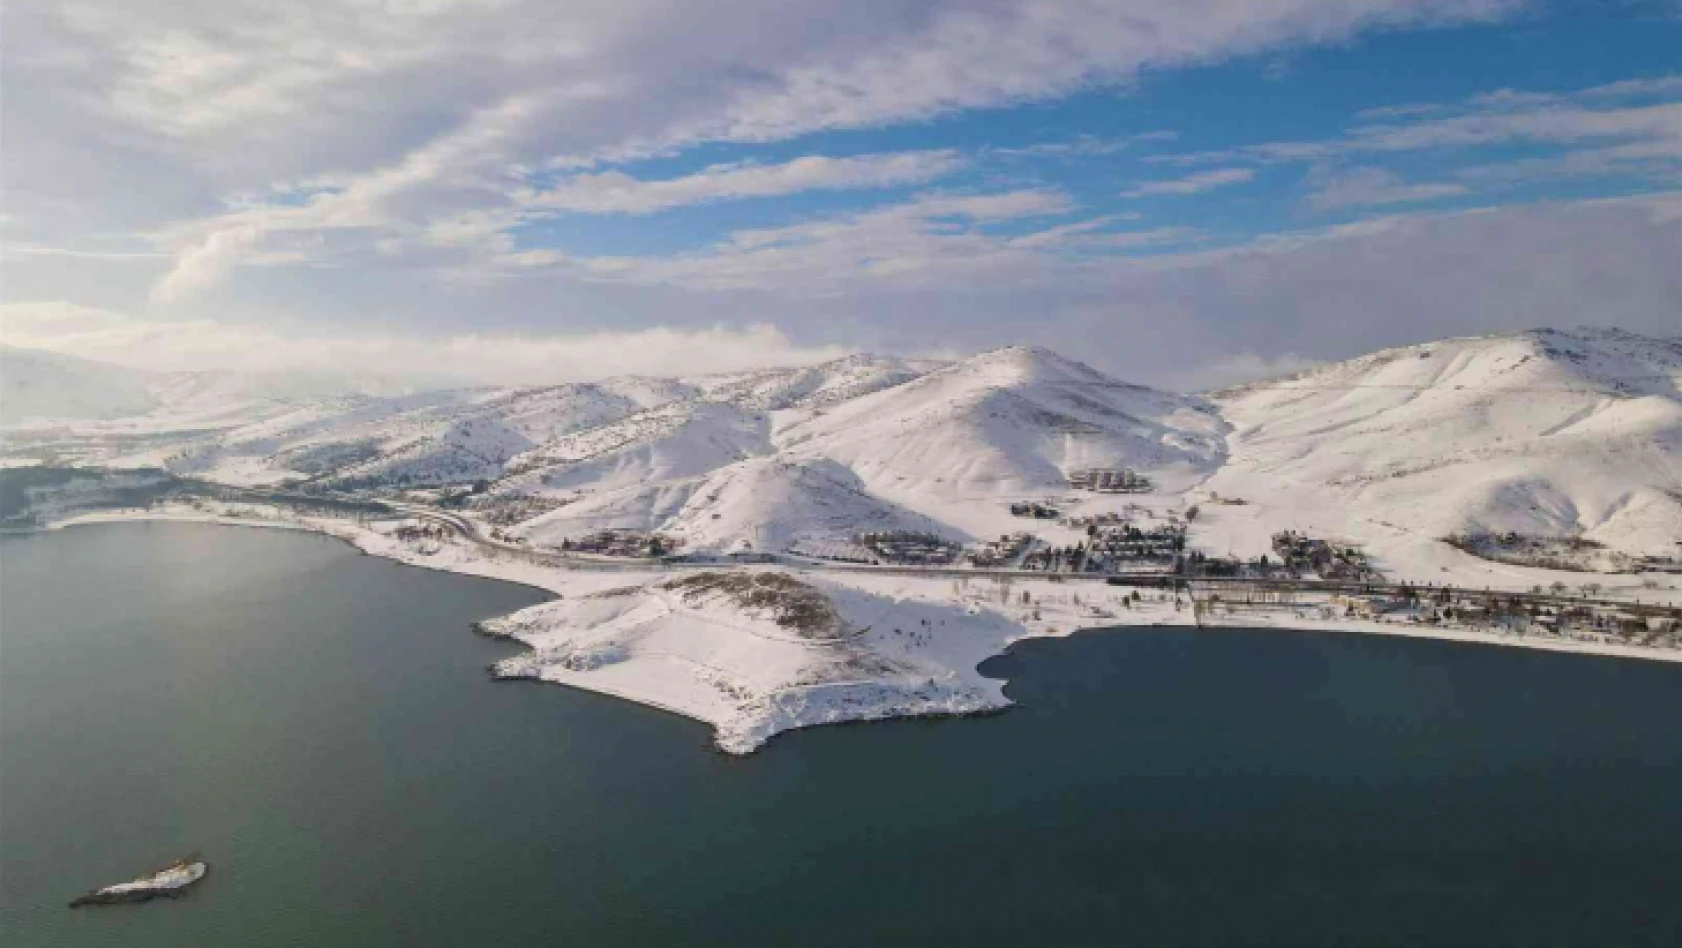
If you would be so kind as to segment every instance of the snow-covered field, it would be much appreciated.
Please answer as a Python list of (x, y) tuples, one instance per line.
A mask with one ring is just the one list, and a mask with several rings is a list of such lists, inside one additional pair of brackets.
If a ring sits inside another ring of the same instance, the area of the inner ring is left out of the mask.
[[(723, 564), (679, 567), (575, 561), (563, 569), (545, 553), (604, 529), (657, 532), (691, 555), (854, 549), (861, 532), (910, 531), (970, 544), (1028, 530), (1043, 544), (1071, 545), (1085, 534), (1068, 520), (1114, 512), (1145, 528), (1190, 513), (1189, 547), (1212, 556), (1269, 554), (1273, 533), (1287, 529), (1360, 547), (1391, 581), (1509, 590), (1593, 583), (1600, 599), (1682, 604), (1678, 574), (1591, 574), (1480, 558), (1444, 541), (1453, 534), (1531, 537), (1597, 551), (1587, 564), (1682, 556), (1682, 341), (1611, 332), (1539, 331), (1402, 348), (1202, 397), (1131, 386), (1044, 349), (1009, 348), (946, 364), (861, 356), (795, 369), (687, 379), (619, 379), (528, 389), (400, 393), (341, 390), (314, 400), (275, 385), (226, 410), (212, 410), (213, 380), (110, 379), (145, 390), (93, 391), (77, 402), (95, 417), (31, 420), (7, 434), (7, 460), (130, 466), (152, 465), (230, 485), (313, 485), (417, 500), (457, 493), (450, 515), (476, 527), (479, 537), (398, 535), (402, 522), (303, 517), (282, 507), (217, 503), (48, 518), (72, 523), (149, 516), (315, 529), (407, 563), (533, 584), (560, 597), (486, 626), (531, 648), (498, 671), (615, 694), (712, 723), (723, 749), (746, 753), (782, 730), (830, 721), (986, 711), (1006, 705), (1002, 682), (981, 676), (975, 666), (1023, 637), (1067, 634), (1080, 627), (1193, 624), (1191, 604), (1151, 592), (1138, 602), (1099, 582)], [(1670, 659), (1679, 653), (1601, 638), (1349, 618), (1322, 600), (1278, 609), (1215, 610), (1204, 622), (1354, 630)], [(1070, 488), (1067, 475), (1085, 469), (1129, 469), (1151, 481), (1145, 493), (1103, 494)], [(765, 579), (775, 590), (716, 585), (704, 594), (675, 583), (699, 570)], [(779, 619), (777, 599), (827, 604), (821, 635)], [(1061, 519), (1025, 520), (1007, 508), (1027, 500), (1057, 507)], [(53, 384), (73, 387), (76, 367), (52, 363)]]

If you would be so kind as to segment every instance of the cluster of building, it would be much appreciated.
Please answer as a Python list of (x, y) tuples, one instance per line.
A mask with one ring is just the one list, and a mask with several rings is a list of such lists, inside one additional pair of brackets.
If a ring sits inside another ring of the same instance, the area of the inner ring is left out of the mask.
[(1412, 586), (1381, 587), (1367, 593), (1337, 594), (1324, 599), (1288, 580), (1219, 587), (1190, 586), (1195, 616), (1201, 621), (1205, 617), (1240, 617), (1248, 613), (1317, 611), (1322, 620), (1347, 618), (1609, 644), (1675, 648), (1682, 645), (1682, 610), (1670, 607), (1573, 602), (1561, 597)]
[(1056, 546), (1046, 546), (1032, 551), (1022, 558), (1020, 569), (1053, 573), (1083, 571), (1085, 564), (1085, 551), (1083, 547), (1077, 546), (1060, 547)]
[(1059, 525), (1076, 529), (1089, 528), (1095, 526), (1105, 526), (1125, 523), (1127, 519), (1123, 514), (1111, 511), (1083, 517), (1073, 517), (1059, 520)]
[(973, 566), (985, 568), (999, 568), (1007, 566), (1033, 544), (1034, 538), (1031, 534), (1020, 532), (1011, 534), (1001, 535), (998, 539), (984, 542), (968, 550), (964, 558)]
[(1278, 558), (1280, 567), (1294, 574), (1313, 573), (1324, 579), (1361, 579), (1374, 574), (1363, 551), (1354, 546), (1335, 544), (1291, 530), (1286, 530), (1273, 534), (1272, 547)]
[(1084, 567), (1087, 572), (1115, 572), (1137, 564), (1165, 565), (1176, 563), (1186, 549), (1186, 529), (1183, 524), (1168, 522), (1144, 529), (1128, 524), (1091, 525), (1087, 527), (1089, 536)]
[(578, 539), (562, 539), (561, 550), (610, 556), (647, 558), (666, 556), (681, 545), (681, 540), (662, 534), (626, 529), (609, 529), (590, 534)]
[(904, 531), (884, 531), (860, 534), (855, 541), (857, 545), (869, 551), (877, 561), (884, 564), (907, 565), (948, 565), (957, 561), (963, 551), (958, 544), (931, 533)]
[(397, 527), (394, 534), (397, 539), (407, 542), (416, 542), (428, 540), (442, 540), (448, 535), (448, 531), (438, 525), (426, 522), (418, 523), (405, 523)]
[(1071, 472), (1067, 477), (1068, 486), (1073, 489), (1085, 490), (1108, 493), (1141, 493), (1151, 490), (1152, 484), (1149, 478), (1128, 468), (1110, 469), (1095, 468)]
[(1440, 625), (1604, 643), (1675, 647), (1682, 644), (1682, 623), (1673, 610), (1654, 609), (1650, 616), (1634, 604), (1626, 607), (1536, 601), (1535, 597), (1505, 596), (1499, 593), (1478, 595), (1449, 590), (1421, 590), (1415, 587), (1403, 594), (1333, 596), (1330, 604), (1344, 615), (1357, 618), (1398, 620), (1427, 625)]
[(1192, 551), (1176, 559), (1175, 572), (1186, 576), (1219, 578), (1238, 577), (1251, 572), (1243, 561), (1235, 557), (1212, 557), (1197, 551)]
[(1055, 508), (1035, 502), (1011, 503), (1008, 508), (1013, 516), (1037, 519), (1055, 520), (1060, 516), (1060, 512)]

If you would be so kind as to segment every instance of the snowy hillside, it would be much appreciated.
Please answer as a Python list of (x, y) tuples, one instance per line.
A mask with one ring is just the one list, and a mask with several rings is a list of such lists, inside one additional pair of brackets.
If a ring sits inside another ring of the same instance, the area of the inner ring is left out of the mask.
[[(1310, 520), (1324, 521), (1326, 528), (1398, 548), (1468, 531), (1582, 537), (1629, 553), (1672, 556), (1682, 531), (1682, 339), (1650, 339), (1616, 331), (1538, 332), (1452, 340), (1381, 352), (1289, 378), (1227, 390), (1213, 396), (1232, 425), (1231, 461), (1205, 488), (1250, 502), (1248, 508), (1223, 508), (1225, 518), (1283, 525)], [(1265, 530), (1250, 530), (1251, 547)]]
[(546, 492), (583, 488), (601, 490), (700, 475), (729, 463), (769, 451), (763, 418), (747, 414), (731, 405), (700, 401), (684, 401), (649, 409), (607, 424), (559, 437), (515, 458), (510, 466), (514, 488)]
[(114, 366), (50, 352), (0, 346), (0, 423), (9, 426), (48, 420), (71, 419), (103, 419), (139, 414), (156, 408), (159, 403), (149, 390), (145, 374)]
[(563, 539), (606, 529), (632, 529), (664, 533), (682, 541), (685, 549), (783, 551), (803, 543), (844, 541), (862, 531), (892, 531), (953, 532), (944, 524), (871, 495), (849, 469), (828, 460), (792, 462), (776, 457), (755, 457), (728, 464), (698, 476), (630, 483), (615, 489), (583, 492), (563, 506), (524, 523), (511, 533), (541, 544), (556, 545)]

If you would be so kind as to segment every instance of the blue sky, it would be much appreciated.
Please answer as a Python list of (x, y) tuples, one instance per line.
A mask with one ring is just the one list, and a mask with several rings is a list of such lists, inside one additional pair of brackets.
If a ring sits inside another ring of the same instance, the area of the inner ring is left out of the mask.
[[(1317, 208), (1304, 202), (1315, 189), (1307, 162), (1222, 164), (1254, 171), (1254, 179), (1197, 193), (1124, 198), (1124, 192), (1143, 184), (1191, 176), (1163, 160), (1273, 141), (1325, 141), (1363, 124), (1393, 123), (1408, 116), (1362, 116), (1374, 108), (1440, 105), (1446, 113), (1478, 96), (1505, 89), (1561, 96), (1634, 78), (1682, 76), (1682, 15), (1661, 5), (1583, 3), (1490, 24), (1383, 33), (1348, 42), (1253, 55), (1216, 65), (1148, 73), (1121, 87), (1079, 93), (1054, 101), (968, 111), (926, 122), (820, 133), (768, 144), (707, 143), (668, 157), (612, 165), (639, 178), (668, 179), (695, 174), (711, 166), (749, 162), (776, 164), (813, 154), (840, 157), (923, 150), (955, 149), (969, 160), (968, 168), (939, 178), (938, 189), (984, 192), (1005, 183), (1062, 189), (1080, 203), (1083, 212), (1139, 216), (1113, 225), (1123, 232), (1170, 226), (1195, 228), (1208, 234), (1198, 244), (1227, 244), (1270, 232), (1360, 219), (1373, 205)], [(579, 255), (662, 254), (703, 247), (741, 228), (761, 228), (910, 199), (924, 184), (866, 190), (810, 191), (781, 197), (695, 205), (632, 217), (572, 214), (523, 229), (521, 245), (558, 247)], [(1502, 141), (1479, 147), (1424, 149), (1330, 163), (1382, 169), (1410, 180), (1449, 180), (1457, 169), (1568, 154), (1568, 145), (1533, 141)], [(1476, 207), (1494, 198), (1511, 200), (1620, 195), (1650, 190), (1656, 182), (1637, 174), (1588, 175), (1484, 185), (1459, 194), (1402, 203), (1439, 208)], [(1682, 98), (1682, 88), (1665, 93), (1631, 93), (1616, 102), (1631, 105), (1661, 103)], [(998, 232), (1027, 232), (1037, 222), (1016, 220), (999, 224)], [(1035, 148), (1069, 150), (1062, 154), (1030, 153)]]
[(5, 57), (5, 341), (168, 368), (231, 359), (260, 368), (375, 363), (522, 381), (633, 371), (706, 370), (820, 358), (859, 349), (950, 355), (1019, 341), (1050, 345), (1141, 381), (1191, 388), (1439, 335), (1501, 331), (1546, 323), (1682, 332), (1682, 7), (1671, 0), (1282, 0), (1278, 3), (1007, 0), (677, 4), (654, 0), (535, 6), (518, 0), (416, 0), (373, 8), (346, 1), (285, 13), (252, 1), (187, 12), (171, 4), (29, 3), (8, 10)]

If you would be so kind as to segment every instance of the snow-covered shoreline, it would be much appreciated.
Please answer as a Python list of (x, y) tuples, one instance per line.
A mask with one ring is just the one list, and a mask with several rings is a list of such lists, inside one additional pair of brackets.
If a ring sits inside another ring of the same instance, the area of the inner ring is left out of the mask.
[[(1195, 627), (1194, 609), (1165, 592), (1149, 591), (1136, 601), (1128, 588), (1040, 579), (935, 576), (763, 566), (719, 567), (720, 576), (782, 576), (777, 588), (812, 592), (833, 608), (833, 628), (814, 638), (779, 623), (778, 606), (677, 589), (674, 578), (697, 575), (697, 568), (561, 569), (451, 538), (418, 544), (395, 536), (396, 520), (370, 522), (304, 517), (244, 506), (245, 517), (212, 510), (107, 511), (62, 519), (45, 529), (148, 520), (309, 531), (346, 541), (365, 553), (411, 565), (525, 585), (553, 593), (555, 599), (480, 623), (483, 632), (520, 642), (530, 650), (494, 665), (496, 675), (564, 684), (648, 705), (711, 724), (720, 750), (749, 754), (783, 731), (823, 724), (899, 717), (967, 715), (998, 711), (1012, 704), (1004, 692), (1008, 682), (981, 674), (979, 666), (1024, 639), (1068, 636), (1076, 631), (1140, 627)], [(1233, 603), (1236, 614), (1203, 614), (1203, 626), (1362, 633), (1681, 663), (1682, 650), (1329, 615), (1324, 603), (1311, 599), (1284, 607), (1248, 608)]]

